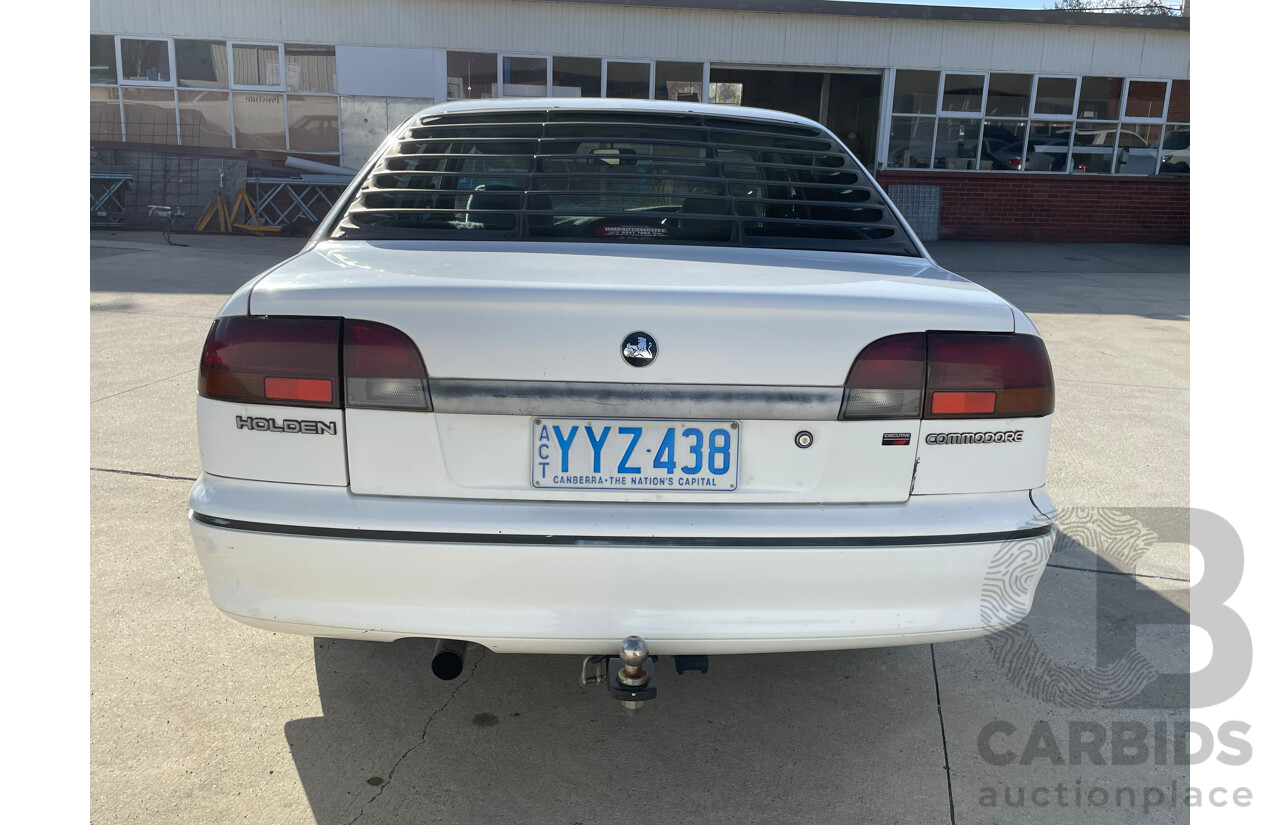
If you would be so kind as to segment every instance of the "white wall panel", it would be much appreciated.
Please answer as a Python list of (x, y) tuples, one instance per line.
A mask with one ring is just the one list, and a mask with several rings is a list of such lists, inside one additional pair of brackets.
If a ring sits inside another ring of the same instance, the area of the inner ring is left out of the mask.
[(890, 51), (893, 67), (928, 68), (940, 68), (942, 45), (942, 26), (925, 21), (902, 20), (893, 22), (890, 37)]
[(1189, 52), (1185, 38), (1179, 37), (1177, 33), (1152, 31), (1146, 33), (1144, 44), (1141, 55), (1141, 65), (1137, 73), (1143, 76), (1183, 78), (1189, 77)]
[(1120, 30), (1105, 30), (1096, 33), (1094, 37), (1094, 50), (1088, 73), (1100, 76), (1130, 76), (1140, 73), (1142, 49), (1137, 47), (1133, 33)]
[(437, 96), (436, 89), (440, 84), (436, 72), (436, 58), (443, 50), (341, 46), (337, 46), (338, 93), (344, 95), (370, 95), (420, 98)]
[(1009, 25), (997, 27), (993, 37), (990, 64), (991, 71), (1031, 72), (1039, 69), (1044, 47), (1045, 29), (1041, 27), (1026, 25)]
[(942, 34), (939, 61), (942, 68), (957, 69), (970, 69), (989, 65), (994, 41), (994, 26), (978, 23), (958, 23), (949, 25), (937, 24)]
[(1051, 73), (1080, 73), (1081, 68), (1092, 64), (1094, 45), (1094, 27), (1073, 27), (1055, 26), (1045, 31), (1040, 71)]
[(956, 22), (618, 6), (500, 0), (166, 0), (157, 4), (132, 0), (92, 0), (91, 23), (93, 32), (321, 43), (338, 45), (510, 52), (815, 66), (930, 68), (1186, 77), (1189, 70), (1189, 32), (1078, 26)]

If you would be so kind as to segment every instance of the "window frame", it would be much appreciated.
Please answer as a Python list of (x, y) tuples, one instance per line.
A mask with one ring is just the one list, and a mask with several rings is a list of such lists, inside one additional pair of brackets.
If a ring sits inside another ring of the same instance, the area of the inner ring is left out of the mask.
[[(507, 58), (541, 59), (545, 61), (545, 80), (543, 97), (549, 97), (551, 93), (553, 80), (553, 55), (545, 54), (506, 52), (497, 52), (497, 76), (494, 84), (495, 98), (504, 98), (508, 97), (505, 90), (507, 84), (504, 80), (504, 63)], [(510, 84), (514, 85), (528, 85), (526, 84)], [(522, 95), (512, 97), (527, 97)]]
[[(601, 99), (612, 99), (617, 100), (629, 98), (608, 98), (608, 81), (609, 63), (615, 63), (648, 64), (648, 93), (647, 100), (654, 100), (656, 68), (656, 58), (645, 59), (641, 58), (619, 58), (603, 57), (602, 62)], [(686, 62), (693, 63), (697, 61), (670, 61), (674, 62)]]
[[(285, 93), (287, 84), (286, 71), (284, 60), (284, 42), (240, 40), (227, 39), (226, 43), (228, 64), (229, 89), (237, 91), (268, 91)], [(245, 46), (260, 47), (273, 46), (277, 49), (280, 85), (259, 85), (241, 84), (237, 82), (234, 58), (234, 49), (236, 45)]]
[[(177, 80), (176, 58), (173, 37), (138, 35), (115, 35), (115, 45), (117, 69), (117, 85), (159, 88), (176, 88)], [(154, 41), (166, 43), (168, 54), (170, 79), (166, 81), (156, 81), (129, 79), (124, 79), (124, 68), (122, 56), (122, 43), (124, 39), (144, 41)], [(107, 85), (105, 84), (90, 84), (94, 85)]]
[[(949, 172), (996, 171), (982, 168), (982, 149), (988, 121), (1026, 122), (1026, 129), (1022, 143), (1022, 157), (1027, 158), (1034, 122), (1071, 122), (1071, 129), (1065, 167), (1062, 171), (1013, 169), (1024, 174), (1053, 175), (1088, 174), (1092, 176), (1147, 177), (1158, 176), (1164, 141), (1170, 126), (1189, 128), (1189, 123), (1171, 121), (1168, 116), (1174, 78), (1124, 76), (1115, 133), (1110, 144), (1112, 155), (1109, 171), (1104, 173), (1075, 173), (1074, 152), (1077, 131), (1080, 122), (1106, 124), (1112, 121), (1081, 120), (1078, 115), (1083, 78), (1106, 75), (1076, 75), (1064, 73), (941, 69), (900, 69), (904, 71), (938, 71), (937, 100), (934, 112), (897, 112), (893, 105), (899, 68), (886, 69), (882, 98), (880, 138), (878, 142), (876, 164), (879, 169), (898, 171), (899, 167), (888, 167), (888, 153), (893, 120), (897, 118), (930, 118), (933, 122), (933, 135), (928, 166), (922, 169), (901, 167), (901, 171)], [(972, 117), (981, 121), (978, 139), (978, 154), (974, 171), (936, 168), (938, 127), (942, 119)], [(1120, 160), (1119, 141), (1124, 123), (1161, 125), (1160, 140), (1155, 147), (1157, 155), (1156, 171), (1152, 173), (1129, 173), (1116, 171)], [(986, 111), (992, 74), (1028, 74), (1032, 78), (1028, 111), (1025, 117), (987, 116)], [(951, 75), (983, 76), (982, 112), (978, 114), (944, 109), (946, 78)], [(1161, 118), (1126, 117), (1130, 82), (1161, 82), (1165, 84), (1164, 108)], [(1037, 112), (1039, 82), (1042, 77), (1075, 80), (1071, 114), (1056, 115)]]

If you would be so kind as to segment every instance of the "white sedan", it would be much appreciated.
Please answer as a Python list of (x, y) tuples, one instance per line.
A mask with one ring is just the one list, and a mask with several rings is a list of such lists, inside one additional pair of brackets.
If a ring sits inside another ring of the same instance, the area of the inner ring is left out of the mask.
[(203, 472), (190, 494), (190, 527), (214, 604), (237, 621), (281, 632), (387, 641), (411, 636), (450, 640), (459, 666), (463, 642), (502, 652), (616, 655), (623, 638), (641, 636), (649, 653), (674, 656), (839, 649), (946, 641), (991, 633), (1024, 617), (1051, 547), (1053, 505), (1043, 490), (1055, 389), (1044, 344), (1027, 316), (992, 293), (937, 266), (869, 173), (829, 131), (808, 119), (766, 110), (686, 103), (519, 99), (449, 103), (420, 111), (386, 141), (300, 253), (252, 280), (231, 297), (211, 327), (200, 364), (198, 426)]

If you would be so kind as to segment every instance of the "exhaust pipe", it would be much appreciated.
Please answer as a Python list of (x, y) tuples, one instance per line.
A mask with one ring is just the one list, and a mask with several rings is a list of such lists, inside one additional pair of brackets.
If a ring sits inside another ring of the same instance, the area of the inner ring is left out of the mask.
[(438, 639), (432, 656), (431, 667), (433, 675), (442, 680), (447, 681), (457, 678), (463, 669), (468, 642), (446, 639)]

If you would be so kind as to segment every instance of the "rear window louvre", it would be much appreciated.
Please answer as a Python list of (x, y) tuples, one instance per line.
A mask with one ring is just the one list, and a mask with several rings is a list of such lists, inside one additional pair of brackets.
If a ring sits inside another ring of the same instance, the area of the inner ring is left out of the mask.
[(916, 256), (920, 254), (879, 192), (844, 148), (821, 129), (743, 117), (615, 111), (553, 110), (426, 115), (406, 129), (366, 178), (332, 233), (338, 239), (521, 240), (723, 245), (865, 252)]

